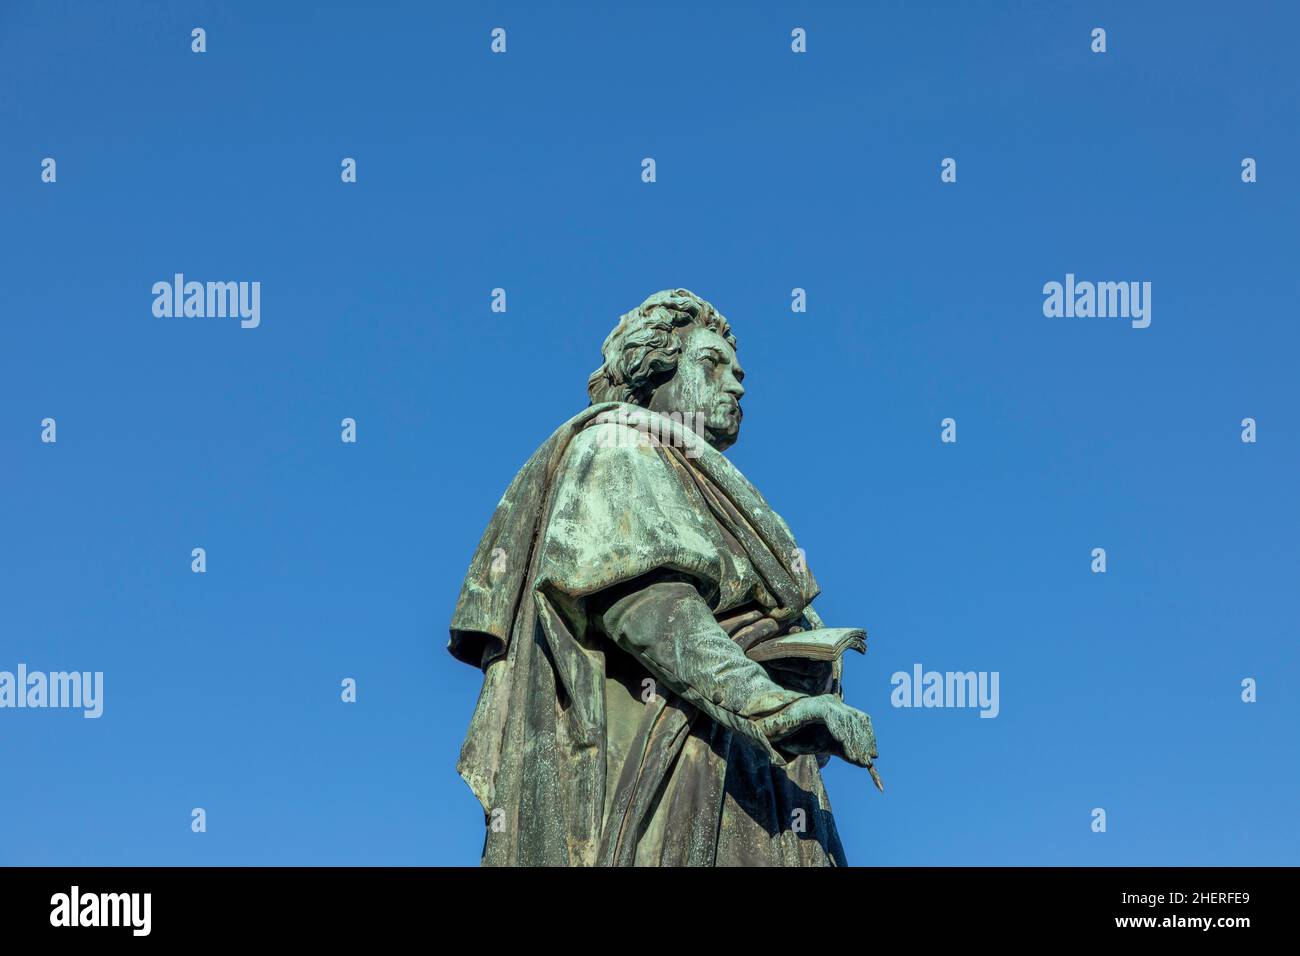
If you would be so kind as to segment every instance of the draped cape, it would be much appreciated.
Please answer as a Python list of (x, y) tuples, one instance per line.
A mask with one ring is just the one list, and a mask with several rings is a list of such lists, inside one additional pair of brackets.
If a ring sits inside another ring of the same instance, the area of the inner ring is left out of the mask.
[(753, 604), (779, 621), (820, 624), (809, 605), (819, 590), (786, 524), (730, 461), (678, 422), (636, 406), (606, 402), (590, 407), (561, 426), (529, 459), (505, 491), (472, 558), (450, 626), (449, 650), (456, 658), (484, 670), (484, 682), (456, 767), (483, 807), (486, 825), (484, 865), (610, 865), (843, 864), (843, 855), (815, 756), (784, 759), (748, 727), (719, 722), (663, 688), (646, 695), (646, 671), (599, 629), (591, 607), (606, 590), (664, 573), (693, 583), (716, 616)]

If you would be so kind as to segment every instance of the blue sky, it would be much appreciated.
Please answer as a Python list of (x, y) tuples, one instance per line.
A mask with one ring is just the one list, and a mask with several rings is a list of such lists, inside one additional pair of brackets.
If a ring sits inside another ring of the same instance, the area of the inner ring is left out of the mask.
[[(816, 605), (827, 624), (866, 627), (871, 649), (847, 664), (847, 700), (874, 716), (886, 793), (838, 760), (825, 771), (836, 819), (852, 864), (1298, 864), (1297, 448), (1297, 71), (1292, 43), (1300, 18), (1288, 3), (467, 4), (11, 3), (0, 8), (0, 336), (0, 669), (104, 671), (105, 714), (0, 709), (0, 864), (476, 864), (482, 814), (453, 767), (482, 678), (446, 654), (446, 627), (467, 563), (501, 490), (550, 430), (586, 405), (585, 381), (617, 316), (662, 287), (687, 286), (733, 321), (747, 375), (745, 434), (730, 456), (791, 525), (824, 590)], [(890, 707), (890, 674), (914, 666), (1000, 673), (1000, 714)], [(197, 280), (261, 282), (261, 322), (153, 317), (151, 285), (178, 272)], [(1044, 317), (1042, 286), (1065, 278), (1152, 282), (1152, 323)], [(340, 183), (341, 158), (357, 159), (358, 183)], [(340, 703), (339, 681), (357, 679), (358, 703)], [(357, 444), (339, 441), (341, 418), (357, 419)], [(942, 418), (958, 421), (957, 444), (939, 442)], [(191, 574), (191, 548), (207, 549), (208, 572)], [(507, 54), (488, 52), (495, 26), (507, 29)], [(808, 53), (790, 52), (792, 28), (808, 30)], [(958, 160), (958, 182), (940, 183), (942, 158)], [(791, 288), (807, 289), (808, 312), (790, 312)], [(191, 808), (207, 810), (208, 833), (190, 832)], [(1107, 549), (1108, 572), (1090, 573), (1092, 548)], [(39, 441), (44, 417), (57, 419), (57, 444)], [(1240, 181), (1245, 156), (1258, 160), (1258, 183)], [(207, 29), (207, 53), (190, 52), (194, 26)], [(57, 159), (57, 183), (39, 181), (45, 156)], [(1244, 677), (1258, 680), (1258, 702), (1240, 701)], [(489, 310), (494, 287), (507, 289), (507, 313)], [(1239, 440), (1245, 416), (1258, 421), (1257, 443)], [(1107, 29), (1107, 53), (1089, 52), (1096, 26)], [(1091, 832), (1092, 808), (1107, 810), (1107, 833)], [(657, 160), (657, 183), (640, 181), (645, 156)]]

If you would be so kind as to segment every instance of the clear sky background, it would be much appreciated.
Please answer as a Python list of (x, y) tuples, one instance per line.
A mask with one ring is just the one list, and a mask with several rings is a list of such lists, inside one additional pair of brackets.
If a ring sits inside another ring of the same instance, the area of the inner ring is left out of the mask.
[[(748, 374), (744, 434), (731, 457), (791, 525), (824, 591), (815, 605), (828, 624), (866, 627), (870, 653), (847, 662), (846, 699), (874, 717), (886, 794), (875, 793), (865, 772), (835, 760), (825, 775), (851, 864), (1299, 864), (1298, 556), (1297, 266), (1300, 15), (1290, 3), (424, 3), (2, 3), (0, 25), (0, 669), (104, 671), (106, 712), (0, 710), (0, 864), (477, 864), (482, 813), (453, 768), (482, 677), (446, 653), (447, 623), (471, 554), (505, 484), (551, 429), (586, 405), (585, 381), (617, 316), (665, 286), (694, 289), (733, 321)], [(1152, 282), (1152, 323), (1044, 317), (1042, 286), (1070, 272), (1082, 279)], [(194, 280), (261, 281), (261, 322), (153, 317), (151, 285), (178, 272)], [(890, 674), (924, 668), (1000, 672), (1001, 711), (892, 709)], [(507, 29), (508, 53), (491, 55), (489, 30)], [(358, 183), (340, 182), (341, 158), (357, 158)], [(191, 833), (191, 808), (206, 808), (209, 832)], [(958, 443), (940, 443), (942, 418), (957, 419)], [(1107, 549), (1108, 573), (1090, 573), (1092, 548)], [(344, 676), (358, 680), (358, 703), (339, 701)], [(792, 28), (808, 30), (808, 53), (790, 52)], [(340, 442), (342, 418), (358, 420), (358, 443)], [(958, 182), (940, 183), (942, 158), (958, 160)], [(790, 312), (791, 288), (807, 289), (808, 312)], [(39, 441), (44, 417), (57, 419), (57, 445)], [(1095, 26), (1107, 29), (1108, 53), (1089, 52)], [(190, 572), (193, 547), (207, 549), (207, 574)], [(1258, 420), (1258, 443), (1239, 440), (1245, 416)], [(57, 159), (58, 183), (39, 181), (45, 156)], [(1245, 156), (1258, 159), (1258, 183), (1240, 181)], [(206, 28), (208, 53), (190, 52), (194, 26)], [(490, 311), (492, 288), (507, 289), (507, 313)], [(1258, 680), (1258, 703), (1241, 702), (1244, 677)], [(645, 156), (657, 160), (657, 183), (640, 181)], [(1094, 807), (1107, 810), (1107, 833), (1091, 832)]]

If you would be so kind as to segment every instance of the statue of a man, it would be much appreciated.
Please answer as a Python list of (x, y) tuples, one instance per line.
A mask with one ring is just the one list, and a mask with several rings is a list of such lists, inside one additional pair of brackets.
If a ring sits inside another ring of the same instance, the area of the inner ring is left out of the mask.
[(842, 700), (840, 655), (847, 645), (862, 650), (861, 632), (825, 628), (810, 604), (819, 590), (787, 525), (722, 453), (739, 438), (743, 373), (728, 322), (708, 303), (683, 288), (658, 292), (620, 320), (603, 345), (604, 362), (587, 383), (592, 405), (559, 428), (531, 457), (506, 490), (474, 556), (451, 623), (450, 653), (484, 671), (484, 684), (457, 767), (485, 810), (484, 865), (841, 865), (846, 862), (819, 771), (833, 754), (870, 770), (877, 754), (870, 718)]

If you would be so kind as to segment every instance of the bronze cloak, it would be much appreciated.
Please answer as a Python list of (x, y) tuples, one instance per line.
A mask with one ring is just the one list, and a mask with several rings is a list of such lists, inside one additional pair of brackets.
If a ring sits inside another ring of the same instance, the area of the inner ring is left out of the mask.
[(640, 407), (608, 402), (590, 407), (560, 427), (529, 459), (503, 495), (471, 562), (451, 624), (450, 653), (484, 671), (484, 684), (456, 767), (483, 807), (487, 827), (483, 865), (842, 865), (846, 863), (815, 756), (784, 759), (746, 717), (707, 712), (662, 689), (643, 701), (644, 668), (606, 637), (588, 617), (588, 602), (604, 590), (661, 571), (692, 580), (716, 616), (755, 603), (777, 620), (821, 625), (809, 604), (819, 591), (786, 525), (728, 459), (676, 423)]

